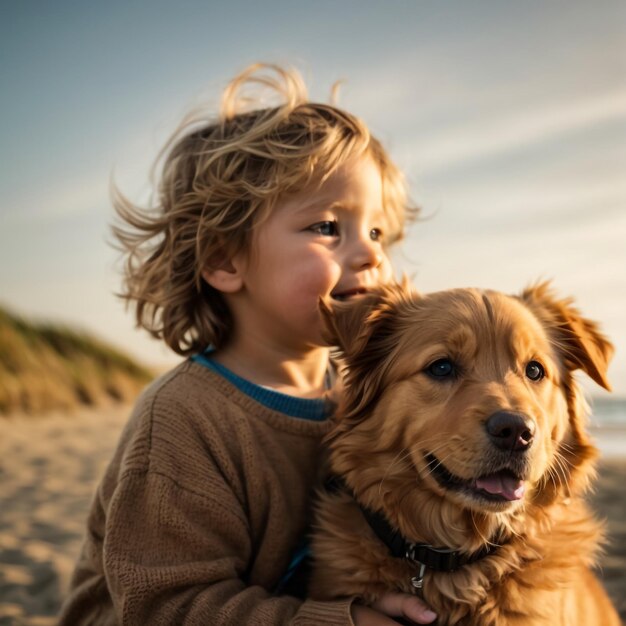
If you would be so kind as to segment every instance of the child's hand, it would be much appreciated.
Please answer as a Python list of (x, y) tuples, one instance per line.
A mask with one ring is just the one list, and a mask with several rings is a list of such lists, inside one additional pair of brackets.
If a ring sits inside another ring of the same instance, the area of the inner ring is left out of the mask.
[(420, 599), (408, 594), (387, 592), (370, 607), (354, 604), (351, 611), (352, 619), (356, 626), (395, 626), (399, 623), (391, 618), (398, 618), (419, 624), (430, 624), (437, 618), (436, 614)]

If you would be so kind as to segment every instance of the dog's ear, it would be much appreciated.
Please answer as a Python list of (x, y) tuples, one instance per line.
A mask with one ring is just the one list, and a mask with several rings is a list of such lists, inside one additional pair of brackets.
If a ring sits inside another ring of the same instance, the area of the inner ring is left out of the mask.
[(559, 299), (547, 281), (528, 288), (521, 294), (521, 299), (530, 309), (545, 327), (567, 370), (567, 374), (561, 384), (567, 404), (570, 427), (570, 432), (559, 448), (559, 470), (547, 474), (545, 488), (541, 490), (544, 504), (553, 500), (561, 494), (565, 496), (586, 491), (594, 474), (593, 466), (598, 454), (585, 429), (586, 405), (583, 392), (572, 376), (574, 370), (582, 370), (603, 388), (610, 390), (607, 374), (608, 365), (613, 353), (613, 345), (600, 331), (596, 323), (583, 317), (573, 305), (571, 299)]
[(527, 288), (522, 294), (521, 299), (535, 314), (548, 330), (561, 354), (566, 367), (570, 370), (581, 369), (599, 385), (610, 391), (610, 385), (607, 378), (607, 368), (614, 351), (613, 344), (600, 332), (597, 323), (582, 317), (580, 313), (572, 304), (572, 299), (560, 299), (555, 296), (548, 281)]
[(336, 301), (329, 299), (320, 299), (319, 305), (322, 316), (323, 326), (323, 335), (328, 344), (337, 347), (345, 354), (358, 352), (364, 346), (369, 336), (367, 321), (372, 312), (381, 301), (382, 293), (380, 289), (376, 289), (365, 294), (356, 296), (348, 301)]
[(377, 288), (363, 295), (345, 302), (325, 301), (321, 303), (321, 310), (326, 326), (326, 338), (329, 344), (336, 346), (341, 350), (343, 379), (345, 384), (342, 393), (338, 425), (325, 440), (329, 444), (343, 432), (350, 430), (370, 413), (370, 408), (379, 396), (392, 362), (402, 313), (408, 307), (414, 307), (417, 295), (405, 277), (402, 283), (391, 283)]
[(347, 301), (335, 301), (331, 299), (320, 299), (319, 305), (323, 322), (323, 335), (328, 344), (339, 348), (346, 357), (360, 353), (368, 342), (377, 325), (376, 323), (381, 317), (384, 310), (388, 308), (390, 302), (409, 297), (413, 292), (408, 279), (404, 276), (401, 283), (391, 283), (380, 286), (362, 295), (354, 297)]

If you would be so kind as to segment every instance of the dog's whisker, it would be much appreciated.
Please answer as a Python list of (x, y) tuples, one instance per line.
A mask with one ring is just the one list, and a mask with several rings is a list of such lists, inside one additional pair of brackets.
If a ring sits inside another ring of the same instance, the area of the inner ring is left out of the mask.
[[(394, 457), (387, 467), (379, 483), (379, 495), (381, 495), (383, 486), (386, 479), (388, 478), (391, 471), (394, 466), (404, 462), (414, 454), (417, 448), (421, 447), (423, 443), (428, 441), (428, 439), (424, 439), (408, 447), (402, 448), (398, 454)], [(440, 438), (438, 436), (430, 438), (430, 440), (436, 440)]]
[(479, 528), (475, 518), (475, 512), (472, 510), (470, 510), (470, 518), (473, 529), (485, 545), (490, 545), (491, 543), (489, 539), (485, 537)]
[(379, 496), (382, 495), (382, 490), (384, 482), (388, 476), (391, 470), (396, 463), (400, 463), (404, 462), (407, 458), (411, 456), (412, 452), (412, 447), (408, 448), (402, 448), (399, 453), (395, 456), (389, 464), (382, 477), (379, 483)]
[[(394, 457), (387, 467), (379, 483), (379, 495), (381, 495), (384, 483), (395, 466), (403, 463), (413, 455), (416, 449), (429, 440), (425, 439), (411, 445), (411, 446), (402, 448)], [(431, 440), (436, 440), (438, 437), (432, 437)]]
[(553, 462), (554, 464), (552, 467), (560, 474), (562, 474), (565, 478), (567, 465), (565, 460), (557, 450), (554, 456)]
[(557, 455), (556, 457), (555, 455), (553, 465), (548, 466), (548, 473), (552, 480), (557, 484), (561, 483), (566, 475), (563, 472), (563, 468)]
[(559, 484), (560, 482), (559, 476), (557, 470), (555, 470), (551, 465), (547, 470), (547, 475), (549, 480), (556, 484)]
[(448, 460), (452, 455), (452, 452), (445, 457), (443, 458), (436, 457), (437, 459), (437, 463), (433, 464), (432, 463), (428, 464), (429, 470), (427, 471), (427, 475), (432, 475), (434, 471), (438, 468), (443, 466), (445, 470), (445, 466), (444, 462)]
[[(432, 437), (426, 440), (420, 441), (420, 446), (425, 449), (427, 448), (429, 453), (433, 454), (436, 456), (438, 455), (440, 450), (450, 445), (450, 441), (452, 437), (451, 433), (443, 432), (436, 436)], [(438, 445), (432, 447), (424, 445), (424, 443), (429, 443), (429, 441), (435, 441)]]
[(562, 475), (562, 482), (564, 483), (566, 482), (571, 471), (571, 467), (568, 461), (557, 451), (557, 454), (555, 456), (555, 461)]
[(557, 450), (554, 456), (554, 462), (557, 467), (559, 472), (563, 472), (562, 473), (564, 480), (568, 474), (569, 464), (561, 452)]
[(441, 432), (427, 438), (420, 438), (419, 441), (414, 444), (412, 444), (413, 446), (418, 445), (423, 448), (429, 448), (429, 444), (432, 442), (437, 442), (444, 445), (449, 441), (452, 436), (452, 434), (448, 432)]
[[(564, 441), (562, 441), (558, 446), (568, 452), (575, 452), (575, 450), (574, 446)], [(557, 453), (561, 453), (560, 452), (557, 448)]]

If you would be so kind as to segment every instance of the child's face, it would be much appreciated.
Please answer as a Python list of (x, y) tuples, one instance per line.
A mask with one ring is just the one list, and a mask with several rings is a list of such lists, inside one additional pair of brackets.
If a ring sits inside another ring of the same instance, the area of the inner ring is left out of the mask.
[(260, 337), (283, 344), (287, 347), (301, 349), (324, 345), (318, 302), (321, 296), (342, 299), (351, 297), (391, 278), (391, 267), (384, 245), (386, 225), (382, 202), (382, 183), (379, 169), (370, 157), (362, 157), (348, 162), (334, 173), (322, 186), (304, 190), (279, 201), (270, 216), (260, 224), (252, 240), (251, 252), (243, 259), (236, 260), (242, 275), (242, 288), (235, 296), (235, 327), (244, 332), (253, 332)]

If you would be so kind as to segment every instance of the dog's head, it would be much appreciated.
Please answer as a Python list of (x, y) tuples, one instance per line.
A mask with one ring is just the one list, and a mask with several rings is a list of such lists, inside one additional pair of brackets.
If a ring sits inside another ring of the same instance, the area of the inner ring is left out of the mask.
[(410, 490), (426, 490), (432, 497), (466, 510), (505, 514), (531, 502), (540, 506), (552, 502), (558, 495), (585, 488), (596, 451), (585, 433), (583, 398), (572, 373), (580, 369), (607, 390), (606, 370), (613, 348), (594, 323), (583, 318), (568, 300), (557, 299), (545, 283), (525, 290), (520, 296), (509, 296), (492, 291), (460, 289), (419, 296), (406, 285), (390, 285), (348, 302), (321, 303), (330, 341), (341, 349), (346, 368), (345, 393), (338, 414), (338, 423), (330, 438), (334, 470), (340, 472), (365, 505), (378, 507), (393, 490), (410, 499)]

